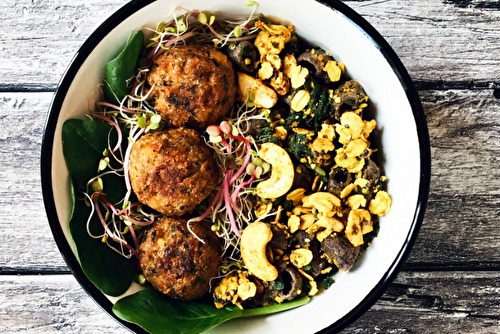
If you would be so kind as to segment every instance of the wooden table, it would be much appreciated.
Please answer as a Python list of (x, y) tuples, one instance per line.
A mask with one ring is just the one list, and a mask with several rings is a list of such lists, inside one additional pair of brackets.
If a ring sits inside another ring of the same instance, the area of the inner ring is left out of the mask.
[[(351, 333), (500, 333), (500, 48), (500, 2), (496, 0), (365, 0), (344, 2), (365, 17), (387, 40), (402, 59), (418, 89), (428, 121), (432, 150), (432, 182), (427, 211), (417, 243), (402, 271), (380, 300), (356, 322), (342, 332)], [(0, 4), (0, 142), (0, 217), (0, 333), (123, 333), (128, 332), (103, 312), (84, 292), (70, 273), (59, 253), (50, 231), (42, 201), (39, 161), (44, 122), (52, 96), (63, 73), (80, 45), (103, 20), (128, 1), (124, 0), (2, 0)]]

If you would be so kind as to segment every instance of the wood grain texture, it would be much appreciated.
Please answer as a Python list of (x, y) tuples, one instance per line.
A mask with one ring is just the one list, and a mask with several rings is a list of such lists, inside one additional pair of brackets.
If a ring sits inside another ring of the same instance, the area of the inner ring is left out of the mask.
[(422, 81), (475, 81), (500, 82), (500, 74), (498, 70), (500, 63), (498, 41), (500, 37), (500, 26), (494, 23), (500, 20), (499, 4), (497, 0), (482, 1), (478, 0), (464, 1), (422, 0), (397, 1), (343, 1), (359, 13), (378, 30), (394, 49), (408, 70), (413, 80)]
[(410, 334), (427, 333), (476, 333), (491, 334), (498, 333), (500, 329), (500, 302), (497, 297), (500, 290), (500, 272), (423, 272), (415, 273), (401, 272), (398, 277), (388, 290), (374, 306), (357, 321), (346, 329), (342, 334), (353, 333), (359, 334), (380, 333), (406, 333)]
[(62, 275), (58, 276), (0, 276), (0, 333), (128, 333), (123, 327), (99, 308), (99, 307), (81, 288), (73, 277), (69, 275)]
[(0, 214), (3, 218), (1, 224), (0, 243), (2, 251), (0, 253), (0, 273), (16, 272), (22, 272), (28, 269), (35, 272), (43, 270), (62, 270), (67, 271), (66, 266), (55, 244), (46, 217), (43, 203), (40, 180), (40, 154), (44, 123), (53, 93), (2, 93), (0, 97), (0, 122), (4, 125), (0, 133), (0, 179), (2, 183), (0, 190)]
[(497, 230), (497, 219), (500, 215), (500, 190), (498, 185), (500, 157), (500, 100), (495, 98), (492, 90), (471, 91), (455, 90), (446, 91), (425, 91), (420, 93), (428, 124), (431, 144), (432, 165), (431, 182), (431, 191), (426, 214), (419, 238), (407, 265), (419, 263), (461, 263), (465, 266), (474, 262), (478, 265), (482, 263), (500, 261), (500, 241)]
[[(431, 190), (426, 214), (419, 237), (403, 270), (379, 301), (363, 316), (341, 333), (347, 334), (390, 333), (500, 333), (500, 230), (497, 226), (500, 212), (500, 70), (500, 3), (496, 0), (351, 0), (343, 2), (358, 12), (382, 34), (400, 57), (418, 88), (428, 123), (431, 142), (432, 164)], [(62, 75), (78, 49), (94, 29), (129, 0), (5, 0), (0, 2), (0, 119), (3, 125), (0, 129), (0, 212), (1, 216), (0, 251), (0, 333), (129, 333), (103, 312), (86, 294), (70, 274), (52, 237), (42, 202), (39, 161), (44, 122), (53, 93)]]
[[(414, 81), (451, 82), (476, 81), (486, 83), (500, 83), (500, 49), (497, 44), (500, 37), (500, 26), (494, 23), (500, 21), (500, 12), (496, 0), (484, 1), (467, 1), (467, 7), (464, 2), (433, 0), (343, 1), (349, 6), (356, 10), (382, 34), (400, 57)], [(0, 35), (0, 71), (3, 75), (0, 90), (53, 90), (80, 46), (98, 25), (128, 1), (122, 0), (76, 0), (46, 0), (42, 1), (28, 0), (5, 0), (0, 3), (2, 18), (0, 22), (0, 31), (6, 32)]]
[(2, 83), (3, 90), (53, 90), (79, 48), (88, 36), (109, 16), (129, 1), (123, 0), (74, 0), (61, 1), (55, 0), (5, 0), (0, 2), (0, 11), (2, 15), (0, 22), (0, 31), (5, 32), (0, 35), (0, 72), (3, 76)]
[[(500, 291), (500, 272), (477, 273), (435, 272), (412, 273), (402, 272), (378, 302), (366, 313), (342, 332), (343, 334), (402, 333), (418, 334), (423, 333), (497, 333), (500, 328), (500, 301), (496, 297)], [(126, 333), (129, 332), (107, 315), (90, 299), (70, 275), (59, 275), (57, 276), (0, 276), (0, 332), (39, 333)], [(432, 327), (432, 332), (427, 331)]]

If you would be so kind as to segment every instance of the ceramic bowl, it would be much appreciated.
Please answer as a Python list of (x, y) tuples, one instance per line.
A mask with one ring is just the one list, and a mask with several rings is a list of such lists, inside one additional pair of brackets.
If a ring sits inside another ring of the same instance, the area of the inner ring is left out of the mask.
[[(335, 59), (346, 64), (348, 74), (362, 84), (375, 110), (384, 161), (383, 166), (389, 180), (388, 191), (393, 198), (392, 211), (380, 220), (380, 232), (366, 252), (349, 273), (338, 273), (331, 288), (315, 296), (310, 303), (302, 307), (273, 315), (230, 321), (210, 331), (214, 333), (282, 333), (285, 327), (287, 333), (337, 332), (358, 318), (376, 302), (397, 274), (415, 241), (424, 213), (429, 188), (430, 168), (430, 154), (428, 134), (424, 114), (416, 91), (401, 61), (380, 34), (359, 15), (339, 1), (289, 0), (260, 0), (259, 12), (282, 23), (293, 24), (297, 33), (311, 43), (319, 45), (332, 54)], [(96, 88), (103, 80), (104, 65), (122, 49), (131, 31), (139, 27), (152, 26), (167, 18), (175, 7), (241, 14), (249, 12), (244, 1), (208, 0), (147, 0), (143, 1), (131, 1), (104, 22), (81, 47), (64, 76), (54, 97), (47, 120), (43, 142), (41, 166), (43, 193), (48, 219), (57, 244), (68, 265), (81, 285), (102, 308), (126, 327), (137, 332), (143, 332), (140, 328), (116, 318), (110, 309), (116, 300), (101, 293), (83, 273), (76, 258), (68, 226), (71, 210), (70, 181), (62, 152), (61, 129), (63, 122), (70, 118), (82, 118), (90, 106), (94, 105)]]

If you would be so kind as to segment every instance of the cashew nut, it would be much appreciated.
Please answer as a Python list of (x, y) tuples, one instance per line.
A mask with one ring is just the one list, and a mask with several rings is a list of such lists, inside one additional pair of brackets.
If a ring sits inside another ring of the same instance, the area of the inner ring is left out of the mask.
[(250, 102), (254, 103), (257, 107), (264, 108), (272, 108), (276, 103), (278, 99), (277, 94), (273, 89), (267, 86), (260, 80), (246, 74), (238, 72), (237, 74), (238, 78), (238, 91), (239, 99), (243, 102)]
[(278, 276), (278, 272), (276, 268), (268, 262), (266, 255), (266, 245), (272, 238), (272, 232), (269, 226), (261, 222), (254, 222), (247, 226), (242, 233), (240, 243), (241, 255), (245, 265), (251, 274), (264, 281), (274, 281)]
[(287, 152), (281, 147), (272, 143), (264, 143), (259, 151), (259, 155), (262, 159), (271, 164), (272, 168), (271, 177), (268, 179), (259, 183), (256, 189), (258, 197), (269, 199), (275, 199), (287, 193), (292, 186), (294, 178), (294, 166)]

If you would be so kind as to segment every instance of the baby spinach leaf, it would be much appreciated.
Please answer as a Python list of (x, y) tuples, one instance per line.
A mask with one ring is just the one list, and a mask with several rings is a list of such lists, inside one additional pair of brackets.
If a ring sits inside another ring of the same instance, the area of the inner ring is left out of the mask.
[(306, 304), (311, 298), (305, 297), (293, 301), (260, 308), (242, 310), (236, 307), (227, 307), (222, 309), (218, 309), (213, 306), (201, 303), (185, 302), (171, 299), (155, 290), (147, 289), (121, 299), (117, 301), (113, 308), (113, 312), (122, 319), (138, 325), (147, 331), (153, 334), (197, 334), (208, 330), (228, 320), (240, 317), (246, 317), (262, 315), (274, 313), (297, 307)]
[[(99, 239), (92, 239), (87, 232), (87, 220), (90, 214), (90, 208), (83, 202), (83, 194), (79, 193), (77, 189), (84, 188), (88, 180), (97, 174), (97, 167), (108, 141), (108, 136), (111, 126), (102, 122), (88, 120), (70, 119), (65, 122), (62, 129), (63, 151), (70, 175), (75, 183), (72, 193), (73, 201), (73, 210), (71, 219), (69, 223), (70, 230), (82, 269), (88, 278), (104, 293), (114, 296), (120, 295), (128, 289), (134, 277), (137, 265), (136, 261), (126, 259), (115, 252)], [(123, 198), (125, 191), (123, 179), (116, 175), (110, 174), (102, 177), (105, 192), (109, 201), (116, 202)], [(94, 234), (101, 235), (104, 231), (98, 218), (94, 217), (89, 224), (90, 231)]]
[(128, 43), (119, 55), (105, 65), (105, 98), (108, 102), (119, 103), (128, 94), (130, 89), (127, 85), (127, 80), (134, 75), (139, 57), (141, 53), (144, 39), (144, 33), (140, 30), (133, 31), (133, 33)]
[(122, 319), (140, 326), (150, 333), (155, 334), (174, 334), (178, 333), (187, 334), (192, 334), (201, 333), (226, 321), (241, 316), (242, 312), (239, 308), (228, 308), (218, 309), (210, 305), (199, 303), (178, 301), (171, 299), (155, 290), (147, 289), (121, 299), (117, 301), (113, 307), (113, 312)]
[(107, 143), (109, 132), (112, 126), (106, 123), (88, 120), (74, 119), (69, 119), (63, 124), (62, 131), (63, 152), (69, 172), (72, 177), (80, 186), (84, 187), (88, 180), (97, 174), (98, 165)]
[[(90, 209), (85, 204), (83, 200), (76, 200), (74, 204), (74, 211), (71, 219), (69, 223), (71, 233), (77, 252), (81, 267), (85, 274), (99, 290), (106, 294), (113, 296), (118, 296), (124, 293), (128, 289), (132, 282), (137, 269), (137, 261), (133, 260), (128, 260), (112, 250), (104, 243), (100, 239), (94, 239), (90, 237), (86, 229), (87, 219), (90, 213)], [(100, 222), (96, 217), (90, 221), (90, 229), (95, 233), (101, 234), (103, 230)]]

